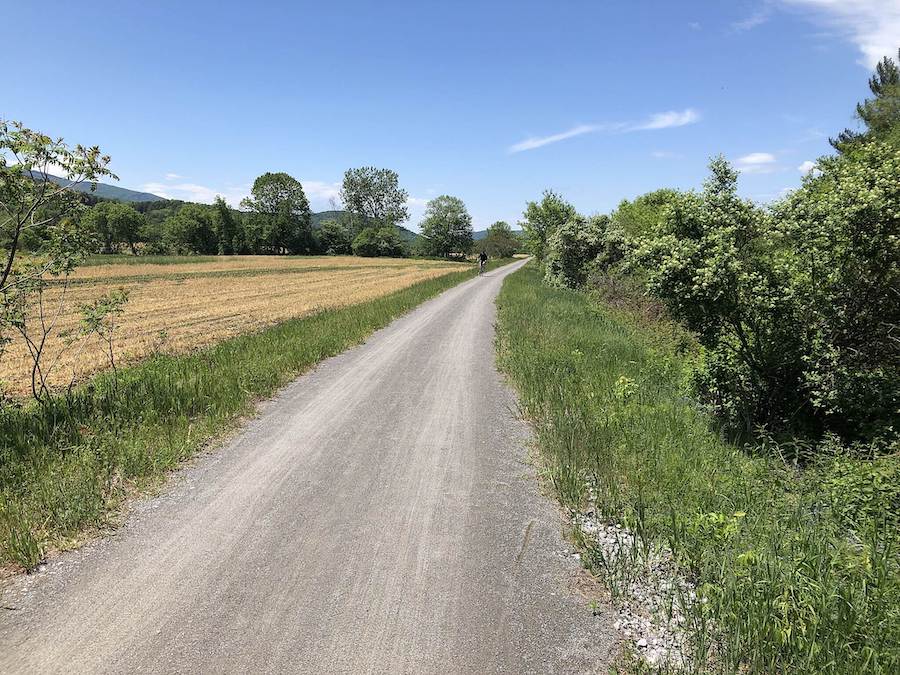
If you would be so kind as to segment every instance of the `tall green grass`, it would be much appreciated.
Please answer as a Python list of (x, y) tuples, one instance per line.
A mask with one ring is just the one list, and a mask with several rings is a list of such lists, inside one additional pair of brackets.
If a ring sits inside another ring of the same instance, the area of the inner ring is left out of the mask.
[[(630, 320), (578, 292), (551, 288), (542, 283), (538, 270), (531, 266), (507, 278), (499, 299), (498, 351), (501, 365), (515, 383), (525, 413), (532, 419), (549, 477), (562, 503), (578, 510), (592, 505), (604, 518), (627, 525), (644, 541), (666, 545), (697, 588), (700, 601), (688, 605), (688, 620), (696, 644), (693, 665), (696, 669), (763, 672), (900, 673), (900, 587), (897, 494), (892, 486), (868, 481), (873, 465), (854, 464), (849, 471), (871, 493), (849, 519), (839, 506), (855, 497), (841, 488), (852, 483), (835, 467), (853, 461), (841, 456), (800, 471), (779, 461), (777, 449), (740, 449), (725, 442), (691, 401), (684, 383), (692, 354), (689, 337), (670, 326), (654, 328)], [(584, 560), (602, 575), (602, 555), (588, 543)], [(885, 458), (881, 471), (895, 477), (896, 458)], [(716, 654), (709, 660), (710, 636), (717, 639)]]
[[(425, 300), (475, 275), (475, 268), (469, 268), (420, 283), (372, 301), (289, 321), (257, 333), (241, 336), (196, 353), (179, 356), (159, 355), (119, 372), (117, 380), (110, 373), (100, 375), (67, 398), (55, 398), (47, 408), (0, 406), (0, 563), (30, 568), (42, 560), (49, 548), (70, 546), (89, 529), (104, 526), (128, 493), (154, 481), (252, 409), (253, 401), (268, 395), (314, 364), (363, 341), (367, 336)], [(495, 266), (510, 261), (493, 261)]]

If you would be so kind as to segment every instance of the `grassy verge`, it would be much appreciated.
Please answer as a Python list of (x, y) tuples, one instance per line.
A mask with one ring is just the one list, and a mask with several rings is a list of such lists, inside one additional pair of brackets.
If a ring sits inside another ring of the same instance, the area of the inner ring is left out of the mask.
[[(0, 407), (0, 564), (30, 568), (42, 560), (49, 549), (73, 545), (87, 530), (104, 525), (129, 493), (150, 484), (252, 410), (253, 401), (269, 395), (314, 364), (363, 341), (368, 335), (440, 292), (475, 275), (475, 267), (428, 280), (375, 300), (282, 323), (261, 332), (238, 337), (184, 357), (159, 355), (119, 372), (118, 379), (103, 373), (68, 398), (57, 398), (47, 407)], [(494, 267), (511, 261), (494, 261)]]
[[(644, 544), (665, 544), (696, 587), (701, 601), (690, 605), (688, 619), (697, 648), (694, 667), (706, 668), (710, 635), (717, 637), (716, 670), (763, 672), (897, 672), (900, 667), (900, 582), (896, 487), (878, 482), (877, 475), (895, 476), (896, 457), (863, 464), (839, 455), (801, 472), (777, 461), (778, 447), (750, 453), (724, 442), (686, 395), (685, 378), (690, 357), (676, 331), (635, 322), (579, 293), (546, 287), (533, 265), (507, 278), (499, 299), (498, 349), (501, 365), (516, 385), (524, 410), (533, 423), (551, 480), (562, 503), (574, 509), (593, 507), (607, 519), (628, 525)], [(603, 574), (603, 561), (586, 539), (585, 564)], [(861, 503), (847, 510), (848, 502), (861, 499)], [(853, 491), (855, 481), (867, 487)]]

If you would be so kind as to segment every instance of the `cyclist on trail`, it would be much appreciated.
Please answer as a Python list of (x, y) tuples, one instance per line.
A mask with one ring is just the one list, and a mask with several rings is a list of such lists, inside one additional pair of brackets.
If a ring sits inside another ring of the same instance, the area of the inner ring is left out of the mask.
[(481, 252), (478, 258), (479, 262), (479, 274), (483, 274), (485, 267), (486, 262), (488, 257), (484, 251)]

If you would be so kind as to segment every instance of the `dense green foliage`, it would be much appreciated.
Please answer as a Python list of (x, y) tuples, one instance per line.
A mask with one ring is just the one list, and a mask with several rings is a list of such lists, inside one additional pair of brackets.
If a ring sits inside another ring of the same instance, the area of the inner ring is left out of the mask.
[[(674, 323), (637, 320), (634, 313), (612, 310), (588, 294), (542, 284), (540, 270), (530, 265), (507, 279), (499, 298), (498, 349), (500, 363), (518, 389), (520, 403), (535, 429), (547, 474), (563, 504), (579, 512), (589, 509), (605, 520), (625, 525), (633, 534), (621, 567), (614, 564), (587, 535), (580, 537), (585, 565), (604, 577), (615, 597), (641, 569), (643, 552), (666, 546), (697, 590), (697, 602), (669, 588), (671, 604), (684, 610), (695, 650), (692, 668), (741, 672), (893, 673), (900, 669), (900, 487), (900, 458), (894, 455), (871, 462), (852, 457), (833, 444), (800, 473), (780, 461), (793, 447), (766, 440), (766, 453), (748, 454), (723, 440), (685, 394), (697, 354), (691, 335)], [(708, 661), (712, 638), (719, 647)]]
[[(97, 239), (96, 251), (109, 254), (129, 250), (140, 256), (176, 254), (189, 255), (224, 255), (288, 253), (293, 254), (351, 254), (351, 224), (353, 220), (346, 211), (330, 211), (310, 214), (310, 227), (301, 226), (293, 230), (296, 237), (291, 238), (291, 224), (285, 232), (274, 219), (270, 221), (266, 215), (231, 209), (220, 196), (212, 205), (184, 202), (173, 200), (127, 204), (101, 201), (85, 212), (84, 218)], [(109, 229), (107, 214), (114, 206), (116, 211), (126, 209), (140, 219), (136, 239), (123, 236), (113, 228)], [(390, 248), (392, 255), (407, 255), (409, 246), (417, 237), (413, 232), (399, 226), (394, 227), (403, 249)], [(287, 235), (288, 247), (272, 245), (273, 237), (280, 231)], [(38, 251), (44, 242), (35, 239), (30, 249)]]
[[(897, 672), (900, 668), (900, 344), (900, 139), (899, 70), (886, 58), (869, 84), (875, 97), (857, 107), (866, 130), (843, 133), (835, 144), (840, 154), (820, 159), (800, 188), (767, 208), (737, 196), (737, 172), (722, 158), (713, 159), (702, 192), (661, 190), (622, 203), (609, 217), (583, 218), (554, 194), (528, 206), (525, 217), (531, 251), (542, 261), (543, 285), (536, 269), (510, 277), (500, 297), (501, 361), (519, 386), (525, 410), (533, 418), (557, 494), (573, 510), (593, 507), (605, 521), (625, 521), (638, 540), (631, 551), (666, 547), (696, 587), (701, 603), (684, 603), (697, 649), (695, 667), (754, 672)], [(615, 567), (586, 535), (586, 563), (603, 573), (614, 594), (641, 561)], [(710, 635), (719, 649), (709, 660)]]
[(511, 257), (521, 249), (521, 241), (512, 230), (509, 224), (504, 221), (497, 221), (490, 226), (486, 231), (485, 235), (481, 240), (473, 242), (473, 249), (480, 251), (484, 251), (489, 257), (496, 258), (504, 258)]
[(409, 218), (406, 203), (408, 196), (407, 192), (399, 186), (399, 178), (397, 173), (391, 170), (369, 166), (347, 170), (344, 175), (341, 193), (341, 198), (351, 218), (349, 225), (351, 232), (354, 236), (365, 227), (393, 227)]
[(214, 222), (215, 210), (199, 204), (189, 203), (179, 209), (177, 213), (167, 218), (163, 223), (163, 235), (162, 240), (165, 245), (165, 249), (177, 254), (195, 254), (208, 255), (217, 253), (219, 246), (216, 229)]
[(579, 287), (584, 283), (591, 271), (593, 262), (602, 252), (610, 218), (606, 216), (587, 218), (576, 215), (551, 231), (547, 240), (544, 259), (547, 281), (558, 286)]
[(404, 255), (406, 250), (396, 228), (391, 226), (384, 226), (380, 227), (367, 227), (361, 230), (352, 243), (352, 250), (355, 255), (370, 257), (380, 256), (385, 257), (400, 257)]
[(897, 332), (900, 321), (900, 147), (877, 142), (865, 142), (835, 160), (822, 162), (822, 174), (806, 177), (803, 187), (773, 209), (773, 233), (777, 244), (773, 266), (790, 304), (793, 322), (788, 329), (799, 334), (799, 355), (802, 362), (799, 389), (811, 404), (813, 416), (820, 426), (850, 439), (896, 439), (900, 428), (900, 343)]
[(423, 255), (439, 257), (466, 256), (472, 247), (473, 241), (472, 219), (461, 199), (447, 195), (442, 195), (429, 201), (426, 207), (425, 217), (420, 225), (421, 236), (417, 244), (417, 251)]
[[(77, 224), (97, 240), (95, 251), (110, 254), (128, 250), (134, 255), (349, 254), (354, 240), (366, 228), (393, 227), (394, 234), (382, 233), (380, 245), (366, 249), (379, 251), (368, 255), (408, 255), (418, 236), (398, 224), (408, 217), (405, 191), (399, 187), (397, 174), (389, 170), (365, 167), (347, 171), (342, 193), (348, 201), (347, 209), (312, 213), (300, 182), (285, 173), (266, 173), (255, 180), (250, 198), (242, 201), (241, 210), (232, 209), (221, 196), (211, 205), (156, 198), (145, 201), (112, 202), (79, 189), (69, 197), (84, 208)], [(18, 246), (30, 252), (39, 252), (50, 244), (48, 232), (45, 227), (29, 227), (22, 231)], [(34, 170), (31, 175), (40, 182), (61, 180)], [(4, 233), (0, 229), (0, 246), (4, 245)], [(400, 246), (393, 245), (399, 236)]]
[(765, 428), (777, 434), (794, 433), (817, 443), (832, 433), (866, 453), (891, 451), (900, 429), (900, 346), (896, 338), (900, 307), (900, 151), (887, 144), (871, 141), (857, 143), (851, 151), (819, 161), (820, 170), (805, 177), (803, 186), (767, 211), (737, 196), (737, 173), (720, 157), (710, 164), (711, 175), (701, 193), (662, 191), (623, 204), (609, 217), (574, 217), (550, 231), (545, 246), (545, 274), (550, 283), (573, 288), (602, 285), (604, 276), (628, 273), (697, 337), (705, 352), (693, 372), (694, 391), (727, 428), (745, 437)]
[(309, 253), (314, 249), (313, 238), (311, 232), (311, 216), (309, 204), (302, 187), (299, 181), (285, 173), (267, 173), (255, 179), (250, 197), (242, 201), (242, 206), (250, 211), (249, 220), (249, 230), (255, 243), (267, 251), (280, 254), (285, 253)]
[(575, 208), (561, 197), (552, 191), (545, 191), (540, 202), (528, 202), (523, 217), (522, 225), (526, 244), (529, 250), (540, 262), (544, 260), (550, 235), (571, 219), (577, 215)]
[(136, 245), (141, 239), (143, 231), (146, 225), (146, 218), (131, 206), (123, 203), (103, 201), (97, 204), (83, 215), (82, 220), (83, 225), (94, 234), (101, 244), (103, 253), (119, 252), (121, 246), (127, 245), (134, 255), (136, 251)]
[(316, 234), (316, 238), (318, 242), (318, 248), (324, 253), (330, 255), (343, 255), (351, 253), (351, 241), (350, 232), (347, 226), (339, 220), (333, 219), (324, 220)]

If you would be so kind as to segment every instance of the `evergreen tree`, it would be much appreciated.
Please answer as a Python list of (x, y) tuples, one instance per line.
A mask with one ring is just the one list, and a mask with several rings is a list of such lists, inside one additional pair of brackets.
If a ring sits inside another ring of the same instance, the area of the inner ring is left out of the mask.
[[(847, 128), (835, 138), (830, 139), (831, 144), (841, 153), (845, 153), (858, 145), (861, 141), (872, 140), (881, 140), (900, 147), (900, 67), (888, 56), (876, 65), (876, 71), (869, 81), (869, 87), (874, 97), (856, 105), (857, 116), (866, 127), (864, 131), (855, 131)], [(898, 62), (900, 62), (900, 50), (898, 50)]]

